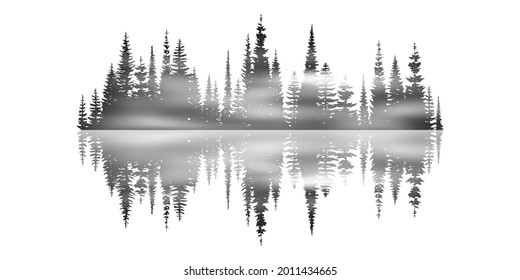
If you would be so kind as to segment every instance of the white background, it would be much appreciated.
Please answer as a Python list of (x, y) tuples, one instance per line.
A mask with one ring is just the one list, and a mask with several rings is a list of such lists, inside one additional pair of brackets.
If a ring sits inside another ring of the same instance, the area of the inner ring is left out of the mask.
[[(323, 1), (175, 1), (110, 2), (32, 1), (2, 2), (0, 9), (0, 51), (2, 106), (0, 117), (2, 128), (2, 178), (0, 202), (0, 279), (181, 279), (185, 266), (236, 266), (263, 267), (316, 265), (339, 266), (340, 279), (519, 279), (520, 273), (514, 267), (519, 260), (518, 198), (520, 194), (517, 181), (518, 155), (515, 133), (519, 98), (518, 77), (519, 21), (514, 1), (363, 1), (359, 3)], [(90, 95), (94, 88), (101, 89), (110, 63), (117, 63), (124, 31), (129, 33), (134, 56), (142, 55), (148, 60), (150, 45), (154, 45), (158, 62), (161, 56), (164, 30), (168, 28), (172, 45), (179, 37), (184, 41), (190, 66), (196, 66), (202, 81), (209, 74), (215, 75), (222, 85), (226, 50), (231, 51), (232, 73), (236, 79), (241, 62), (246, 34), (254, 35), (260, 12), (264, 14), (269, 55), (278, 50), (284, 79), (293, 71), (302, 74), (310, 24), (314, 23), (319, 63), (328, 62), (337, 78), (346, 73), (357, 91), (363, 73), (370, 84), (377, 40), (381, 40), (386, 74), (395, 53), (405, 74), (413, 42), (417, 42), (422, 59), (422, 74), (435, 95), (441, 96), (445, 126), (441, 164), (435, 167), (422, 189), (423, 202), (417, 218), (413, 219), (404, 200), (394, 208), (387, 199), (382, 220), (375, 219), (372, 190), (367, 186), (337, 191), (327, 204), (321, 203), (315, 237), (309, 237), (305, 218), (298, 209), (304, 204), (301, 194), (284, 195), (277, 213), (269, 213), (265, 246), (259, 247), (252, 228), (246, 228), (240, 208), (224, 214), (223, 189), (213, 188), (191, 201), (184, 220), (172, 226), (172, 231), (164, 232), (160, 215), (149, 216), (145, 205), (135, 208), (129, 229), (124, 230), (116, 200), (110, 198), (102, 176), (79, 164), (75, 130), (77, 108), (81, 94)], [(218, 196), (215, 209), (206, 204)]]

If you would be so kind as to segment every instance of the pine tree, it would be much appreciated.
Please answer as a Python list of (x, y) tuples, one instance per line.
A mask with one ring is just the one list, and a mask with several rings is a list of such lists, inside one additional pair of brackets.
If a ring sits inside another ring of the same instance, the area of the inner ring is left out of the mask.
[(431, 130), (435, 128), (435, 121), (436, 119), (435, 115), (434, 102), (431, 93), (430, 87), (428, 87), (427, 93), (425, 96), (424, 102), (427, 116), (426, 119), (427, 129)]
[(172, 73), (171, 66), (171, 57), (169, 47), (168, 32), (166, 29), (165, 35), (165, 39), (163, 45), (162, 69), (161, 75), (160, 90), (160, 95), (163, 100), (166, 96), (170, 95), (171, 83), (171, 77)]
[(440, 100), (438, 96), (437, 103), (437, 109), (435, 121), (435, 129), (438, 130), (443, 130), (443, 127), (441, 115), (441, 109)]
[(202, 100), (199, 81), (195, 67), (194, 67), (189, 79), (190, 84), (189, 95), (189, 104), (194, 107), (195, 107), (199, 115), (199, 116), (196, 118), (200, 120), (201, 106)]
[(401, 116), (402, 112), (406, 110), (403, 106), (405, 100), (405, 96), (403, 83), (401, 77), (400, 71), (397, 60), (395, 55), (394, 58), (390, 75), (388, 91), (387, 92), (387, 116), (389, 121), (389, 125), (393, 128), (397, 128), (403, 125), (404, 121)]
[(211, 123), (211, 114), (210, 101), (212, 94), (212, 87), (210, 75), (208, 75), (207, 83), (205, 91), (204, 99), (202, 103), (202, 117), (203, 121), (209, 124)]
[(146, 80), (148, 75), (146, 67), (142, 58), (143, 57), (140, 57), (139, 64), (136, 69), (135, 78), (136, 76), (137, 83), (136, 87), (136, 91), (133, 92), (133, 94), (132, 98), (135, 99), (140, 99), (144, 100), (148, 94), (148, 84)]
[(293, 72), (290, 82), (288, 90), (286, 93), (285, 102), (287, 108), (285, 111), (285, 120), (288, 124), (290, 128), (294, 128), (298, 126), (299, 119), (298, 118), (298, 105), (300, 101), (300, 91), (299, 82), (295, 72)]
[(428, 129), (426, 121), (427, 116), (424, 101), (424, 86), (420, 83), (424, 80), (420, 74), (419, 75), (421, 63), (419, 61), (420, 57), (415, 42), (413, 48), (414, 52), (410, 57), (410, 62), (408, 65), (412, 73), (412, 75), (406, 79), (411, 84), (406, 86), (406, 107), (408, 113), (407, 118), (409, 121), (409, 125), (408, 129)]
[(90, 128), (96, 128), (97, 126), (100, 122), (102, 118), (101, 105), (101, 101), (99, 97), (96, 89), (94, 89), (94, 90), (90, 106), (89, 127)]
[(196, 112), (192, 105), (190, 105), (190, 99), (194, 99), (196, 97), (190, 96), (189, 69), (187, 65), (187, 58), (180, 38), (173, 52), (172, 61), (172, 68), (171, 85), (172, 87), (169, 92), (169, 96), (165, 96), (170, 103), (168, 104), (184, 113), (183, 117), (194, 119)]
[(160, 98), (159, 93), (159, 86), (157, 80), (157, 75), (155, 61), (155, 57), (153, 49), (153, 45), (151, 48), (150, 59), (150, 63), (148, 73), (148, 96), (147, 94), (148, 99), (152, 100), (156, 100)]
[(330, 68), (327, 63), (324, 63), (320, 73), (319, 90), (319, 101), (318, 106), (320, 107), (321, 111), (319, 118), (324, 129), (330, 125), (332, 117), (334, 113), (333, 111), (335, 107), (336, 103), (336, 95), (334, 92), (334, 87), (335, 85), (331, 73)]
[(376, 60), (374, 68), (373, 88), (371, 89), (372, 97), (372, 105), (371, 124), (373, 129), (383, 129), (387, 128), (388, 123), (386, 119), (386, 106), (387, 101), (384, 73), (384, 69), (382, 65), (382, 57), (380, 43), (379, 41), (377, 44), (377, 49)]
[(243, 97), (244, 99), (244, 92), (241, 88), (241, 83), (240, 79), (237, 79), (233, 92), (231, 106), (233, 114), (233, 117), (237, 120), (241, 122), (244, 122), (245, 114), (245, 107), (243, 103), (244, 102)]
[(244, 92), (247, 94), (251, 88), (252, 80), (252, 71), (253, 67), (252, 60), (252, 54), (249, 35), (247, 35), (246, 41), (246, 45), (244, 57), (244, 61), (242, 67), (242, 79), (244, 86)]
[(231, 103), (232, 95), (231, 78), (230, 67), (229, 55), (229, 51), (228, 50), (227, 55), (225, 73), (225, 79), (224, 96), (223, 101), (222, 118), (222, 122), (224, 125), (229, 123), (232, 117), (233, 112), (232, 109)]
[(82, 130), (87, 128), (88, 126), (88, 122), (86, 109), (86, 105), (84, 100), (84, 96), (82, 95), (81, 101), (80, 103), (78, 123), (77, 127)]
[[(276, 120), (283, 121), (283, 98), (282, 93), (283, 87), (281, 79), (281, 71), (276, 49), (275, 54), (272, 64), (271, 73), (271, 84), (272, 94), (271, 101), (269, 105), (269, 113), (273, 121), (278, 121)], [(283, 124), (278, 126), (284, 126)]]
[(111, 64), (109, 71), (107, 75), (105, 84), (103, 92), (102, 107), (103, 116), (107, 117), (111, 112), (112, 105), (113, 105), (117, 102), (117, 98), (119, 94), (118, 82), (117, 81), (116, 74), (114, 71), (113, 64)]
[(311, 24), (310, 34), (304, 72), (304, 76), (300, 91), (300, 101), (298, 105), (298, 113), (300, 121), (298, 127), (299, 128), (308, 128), (306, 129), (318, 128), (322, 125), (319, 119), (321, 114), (321, 108), (318, 107), (319, 100), (318, 95), (319, 95), (318, 88), (318, 61), (317, 61), (315, 40), (313, 28)]
[(117, 98), (117, 102), (128, 99), (132, 96), (135, 89), (135, 85), (133, 77), (135, 67), (132, 55), (128, 36), (125, 31), (124, 39), (121, 51), (120, 57), (120, 61), (118, 65), (118, 69), (116, 73), (119, 91), (119, 95)]
[(367, 95), (366, 91), (365, 82), (364, 76), (363, 76), (361, 92), (360, 106), (359, 121), (361, 128), (365, 128), (369, 127), (370, 123), (369, 107), (367, 99)]
[(358, 123), (356, 111), (352, 108), (357, 104), (350, 102), (350, 100), (354, 93), (351, 86), (347, 83), (347, 79), (346, 74), (343, 80), (338, 89), (336, 98), (337, 102), (336, 107), (336, 111), (333, 117), (334, 119), (335, 127), (344, 128), (352, 128), (356, 127)]
[(220, 127), (222, 118), (221, 114), (219, 98), (219, 94), (218, 89), (217, 82), (215, 79), (213, 86), (213, 90), (211, 100), (214, 105), (213, 105), (215, 113), (214, 111), (214, 114), (215, 124), (219, 125)]

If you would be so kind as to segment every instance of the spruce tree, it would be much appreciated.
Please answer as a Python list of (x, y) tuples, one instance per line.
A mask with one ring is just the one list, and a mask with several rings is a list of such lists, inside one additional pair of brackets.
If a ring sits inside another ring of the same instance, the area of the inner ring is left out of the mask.
[(205, 92), (204, 99), (202, 103), (202, 117), (204, 122), (209, 124), (213, 123), (211, 121), (212, 110), (210, 107), (212, 92), (212, 89), (211, 78), (209, 74), (208, 77)]
[(100, 122), (102, 118), (101, 105), (101, 101), (99, 97), (96, 89), (94, 89), (94, 90), (90, 106), (89, 127), (90, 128), (96, 128)]
[(163, 45), (162, 69), (161, 76), (160, 89), (160, 93), (161, 99), (162, 99), (166, 98), (164, 97), (170, 94), (171, 85), (170, 87), (171, 81), (171, 76), (172, 72), (171, 67), (171, 57), (169, 47), (168, 32), (166, 29), (165, 35), (165, 39)]
[(297, 77), (296, 72), (292, 72), (291, 78), (288, 90), (286, 93), (285, 103), (287, 108), (285, 111), (285, 120), (290, 128), (294, 128), (298, 126), (299, 119), (298, 118), (298, 105), (300, 101), (300, 91), (299, 82)]
[(354, 93), (352, 90), (352, 86), (347, 83), (347, 79), (346, 74), (343, 80), (338, 89), (337, 94), (337, 98), (336, 111), (333, 117), (334, 119), (335, 127), (342, 128), (352, 128), (357, 126), (357, 116), (356, 112), (353, 108), (356, 104), (350, 101)]
[[(278, 121), (283, 122), (283, 98), (282, 93), (283, 87), (281, 79), (281, 71), (276, 49), (275, 54), (272, 64), (271, 73), (271, 84), (272, 94), (271, 101), (269, 105), (269, 113), (273, 121)], [(285, 127), (284, 123), (277, 125)]]
[(234, 118), (238, 121), (243, 122), (245, 122), (244, 117), (245, 119), (245, 110), (243, 96), (244, 93), (241, 87), (241, 83), (240, 79), (237, 79), (234, 90), (233, 89), (232, 101), (231, 106)]
[(172, 61), (172, 74), (171, 78), (172, 82), (169, 96), (165, 96), (170, 103), (169, 105), (185, 113), (182, 117), (192, 118), (195, 117), (195, 110), (189, 101), (197, 96), (190, 96), (189, 71), (187, 64), (187, 58), (180, 38), (173, 52)]
[(319, 118), (321, 122), (322, 128), (326, 128), (330, 125), (332, 117), (334, 114), (334, 110), (336, 103), (336, 95), (334, 91), (335, 84), (334, 83), (330, 68), (327, 63), (324, 63), (320, 73), (319, 92), (319, 101), (318, 105), (321, 109)]
[(242, 67), (242, 78), (244, 86), (244, 93), (248, 93), (251, 88), (252, 78), (252, 71), (253, 67), (252, 60), (252, 55), (250, 41), (249, 35), (247, 35), (246, 42), (245, 52), (244, 57), (244, 61)]
[(400, 71), (397, 60), (395, 55), (394, 58), (390, 75), (388, 91), (387, 92), (387, 116), (389, 121), (389, 125), (393, 128), (398, 128), (402, 126), (403, 120), (401, 116), (402, 112), (407, 109), (403, 107), (405, 100), (405, 96), (403, 83), (401, 77)]
[(78, 123), (77, 127), (82, 130), (87, 128), (88, 126), (87, 114), (86, 109), (86, 105), (84, 99), (84, 95), (82, 95), (79, 110), (79, 115), (78, 113), (79, 118), (78, 119)]
[(411, 61), (408, 65), (412, 73), (412, 75), (406, 79), (410, 84), (406, 86), (406, 106), (408, 114), (406, 117), (409, 124), (408, 129), (428, 129), (427, 124), (427, 119), (426, 108), (424, 102), (424, 87), (421, 83), (423, 80), (422, 76), (419, 74), (420, 70), (421, 62), (419, 62), (420, 58), (419, 54), (417, 50), (416, 44), (414, 42), (413, 50), (413, 54), (409, 57)]
[(213, 119), (215, 120), (215, 124), (220, 125), (221, 125), (221, 121), (222, 121), (220, 104), (219, 99), (219, 94), (218, 89), (217, 82), (215, 79), (213, 86), (213, 90), (212, 94), (211, 101), (213, 105), (214, 109)]
[(300, 121), (298, 127), (299, 128), (317, 128), (321, 126), (321, 123), (319, 119), (321, 114), (321, 108), (318, 107), (319, 100), (318, 95), (319, 95), (318, 88), (318, 66), (317, 55), (313, 26), (311, 25), (308, 47), (305, 65), (304, 76), (300, 91), (300, 101), (298, 105), (298, 113)]
[(435, 129), (438, 130), (443, 130), (443, 126), (442, 122), (441, 111), (440, 100), (438, 96), (437, 101), (437, 109), (435, 121)]
[(227, 55), (225, 73), (225, 80), (224, 95), (223, 100), (222, 119), (222, 123), (227, 125), (230, 121), (233, 113), (231, 103), (232, 93), (231, 80), (230, 65), (229, 56), (229, 52), (228, 50)]
[(137, 83), (136, 87), (136, 91), (133, 92), (133, 99), (139, 99), (144, 100), (148, 94), (148, 84), (146, 80), (148, 75), (146, 67), (142, 58), (143, 57), (140, 57), (139, 64), (136, 69), (135, 78), (136, 76)]
[(118, 102), (131, 98), (135, 89), (135, 85), (133, 77), (134, 71), (134, 61), (132, 56), (131, 51), (129, 40), (127, 33), (125, 32), (123, 43), (121, 50), (120, 57), (120, 61), (118, 65), (118, 69), (116, 73), (119, 91), (119, 95), (115, 101)]
[(380, 43), (379, 41), (377, 44), (377, 49), (376, 60), (374, 68), (373, 88), (371, 89), (372, 97), (372, 105), (371, 124), (373, 129), (383, 129), (387, 128), (388, 123), (386, 119), (386, 109), (387, 101), (386, 90), (384, 82), (385, 81), (384, 74), (384, 69), (382, 63), (382, 57)]
[(359, 117), (359, 121), (360, 127), (365, 128), (367, 128), (370, 124), (370, 118), (369, 107), (367, 98), (367, 94), (365, 84), (365, 80), (363, 75), (360, 104)]
[(189, 92), (189, 104), (194, 107), (197, 111), (199, 115), (197, 118), (200, 120), (201, 106), (202, 101), (199, 81), (195, 67), (194, 67), (192, 72), (189, 77), (190, 87)]
[(429, 86), (424, 100), (426, 112), (427, 117), (426, 118), (427, 129), (431, 130), (435, 128), (435, 113), (434, 102), (431, 93), (430, 87)]
[(153, 46), (151, 47), (150, 58), (150, 63), (148, 73), (148, 96), (147, 94), (148, 99), (152, 100), (156, 100), (160, 98), (159, 93), (159, 86), (157, 80), (157, 74), (155, 62), (155, 57), (154, 53)]
[(116, 101), (119, 94), (118, 82), (117, 81), (116, 74), (114, 71), (113, 65), (111, 63), (109, 71), (107, 75), (105, 85), (103, 91), (102, 107), (102, 111), (105, 117), (109, 115), (112, 109), (112, 105), (114, 105)]

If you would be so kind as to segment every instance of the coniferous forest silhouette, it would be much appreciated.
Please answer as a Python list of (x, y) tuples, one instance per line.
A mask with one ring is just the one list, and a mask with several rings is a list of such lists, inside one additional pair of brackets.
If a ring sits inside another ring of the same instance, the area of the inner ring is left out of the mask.
[(394, 55), (389, 77), (386, 82), (381, 43), (377, 44), (372, 84), (366, 84), (364, 76), (360, 82), (361, 88), (359, 100), (354, 100), (355, 93), (345, 76), (338, 84), (334, 81), (332, 64), (318, 62), (317, 44), (313, 27), (311, 25), (304, 65), (305, 69), (302, 77), (293, 71), (288, 85), (282, 85), (282, 59), (275, 50), (273, 58), (268, 57), (265, 45), (267, 38), (266, 29), (261, 15), (255, 37), (246, 39), (240, 77), (231, 77), (231, 68), (228, 51), (226, 63), (222, 68), (225, 73), (225, 80), (219, 83), (210, 76), (199, 78), (195, 67), (188, 67), (187, 52), (181, 40), (171, 44), (167, 30), (165, 34), (162, 53), (161, 67), (157, 68), (156, 54), (152, 46), (147, 64), (141, 56), (137, 62), (132, 53), (129, 37), (125, 32), (118, 65), (110, 65), (102, 92), (94, 89), (89, 105), (83, 96), (80, 103), (78, 126), (81, 130), (150, 129), (207, 129), (238, 130), (243, 129), (300, 130), (443, 130), (439, 97), (433, 98), (431, 89), (423, 84), (419, 51), (415, 43), (407, 64), (412, 75), (403, 79), (397, 59)]
[[(409, 213), (414, 217), (420, 213), (421, 195), (425, 177), (439, 159), (442, 131), (360, 131), (352, 132), (324, 131), (318, 134), (311, 131), (227, 131), (211, 134), (204, 131), (187, 131), (183, 133), (160, 131), (82, 131), (78, 133), (79, 151), (82, 164), (86, 164), (90, 155), (90, 164), (95, 171), (103, 174), (110, 195), (119, 201), (119, 208), (124, 226), (129, 227), (134, 207), (149, 207), (150, 214), (163, 216), (164, 226), (167, 230), (189, 213), (189, 198), (194, 199), (201, 187), (223, 186), (221, 196), (213, 198), (225, 202), (227, 209), (240, 207), (243, 211), (244, 223), (253, 227), (261, 244), (269, 228), (268, 215), (270, 211), (276, 213), (281, 197), (289, 195), (288, 189), (300, 189), (301, 199), (305, 201), (305, 206), (301, 207), (300, 214), (308, 219), (308, 230), (311, 236), (320, 225), (317, 214), (320, 205), (328, 203), (327, 197), (335, 196), (335, 188), (362, 188), (367, 192), (373, 192), (373, 216), (378, 219), (384, 216), (384, 208), (400, 203), (409, 205)], [(363, 179), (355, 183), (355, 177)], [(384, 202), (384, 192), (388, 195)]]

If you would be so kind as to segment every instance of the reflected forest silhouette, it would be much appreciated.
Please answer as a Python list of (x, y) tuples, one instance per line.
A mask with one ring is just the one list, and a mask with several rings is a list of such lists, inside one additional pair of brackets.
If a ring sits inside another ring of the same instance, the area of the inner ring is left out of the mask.
[[(103, 173), (110, 195), (117, 198), (124, 226), (128, 228), (134, 207), (148, 207), (152, 215), (162, 215), (166, 230), (172, 225), (172, 219), (181, 221), (184, 215), (189, 215), (188, 198), (197, 195), (198, 187), (222, 186), (222, 199), (228, 207), (239, 207), (243, 209), (245, 224), (253, 226), (261, 244), (268, 229), (267, 212), (277, 210), (280, 199), (287, 189), (301, 189), (301, 198), (306, 204), (300, 211), (308, 220), (309, 233), (313, 234), (319, 223), (316, 219), (320, 203), (327, 203), (327, 197), (335, 195), (334, 188), (364, 188), (368, 191), (373, 191), (374, 216), (380, 219), (383, 214), (383, 206), (387, 204), (409, 203), (410, 215), (416, 216), (419, 212), (423, 179), (439, 159), (442, 131), (324, 131), (320, 133), (305, 131), (225, 131), (209, 135), (204, 131), (188, 131), (181, 133), (162, 131), (118, 131), (80, 131), (78, 135), (81, 163), (86, 165), (88, 160), (95, 171)], [(362, 176), (357, 185), (351, 184), (354, 176)], [(392, 202), (382, 200), (385, 192), (391, 196)], [(239, 193), (241, 197), (230, 197)]]
[[(89, 102), (82, 95), (79, 111), (78, 127), (82, 130), (146, 129), (193, 129), (252, 130), (256, 129), (283, 130), (443, 130), (439, 96), (434, 98), (430, 89), (423, 82), (419, 52), (415, 42), (407, 64), (411, 76), (403, 78), (395, 55), (386, 81), (381, 44), (377, 43), (372, 84), (366, 84), (364, 76), (359, 78), (360, 92), (355, 93), (349, 79), (345, 75), (337, 84), (334, 80), (332, 63), (319, 63), (314, 29), (311, 25), (305, 60), (301, 62), (305, 67), (301, 77), (294, 71), (286, 72), (291, 74), (288, 86), (282, 84), (282, 59), (276, 51), (268, 58), (269, 50), (265, 47), (267, 38), (266, 30), (261, 15), (254, 38), (246, 38), (240, 77), (232, 77), (228, 50), (224, 65), (224, 53), (222, 69), (226, 80), (218, 82), (210, 76), (199, 80), (196, 69), (188, 66), (187, 52), (180, 39), (170, 46), (169, 33), (165, 33), (161, 61), (156, 62), (156, 55), (152, 46), (147, 64), (142, 57), (135, 61), (131, 49), (129, 37), (125, 32), (118, 64), (110, 66), (102, 92), (95, 89)], [(156, 64), (162, 64), (158, 70)]]

